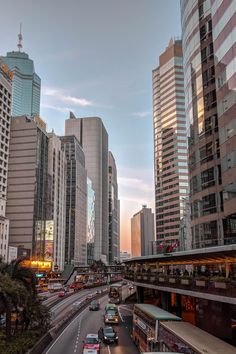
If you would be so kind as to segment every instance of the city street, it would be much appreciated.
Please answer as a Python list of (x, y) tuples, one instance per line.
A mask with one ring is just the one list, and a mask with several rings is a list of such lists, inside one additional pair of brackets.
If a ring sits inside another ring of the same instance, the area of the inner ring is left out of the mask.
[[(83, 350), (83, 341), (88, 333), (97, 333), (100, 327), (104, 327), (103, 318), (104, 308), (108, 301), (108, 297), (106, 296), (100, 300), (100, 311), (89, 311), (88, 308), (86, 309), (73, 320), (69, 325), (61, 334), (49, 347), (43, 354), (63, 354), (65, 353), (70, 354), (75, 353), (82, 354)], [(120, 306), (119, 311), (121, 316), (119, 325), (115, 326), (115, 330), (117, 331), (119, 339), (119, 345), (106, 345), (102, 344), (101, 354), (138, 354), (139, 352), (132, 341), (130, 334), (127, 328), (125, 320), (123, 314), (123, 310), (125, 313), (125, 308), (122, 306)]]

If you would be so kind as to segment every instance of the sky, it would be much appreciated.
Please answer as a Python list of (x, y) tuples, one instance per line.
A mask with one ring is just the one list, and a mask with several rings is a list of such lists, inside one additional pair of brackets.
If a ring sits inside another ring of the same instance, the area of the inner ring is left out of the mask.
[(23, 49), (34, 61), (36, 72), (41, 78), (42, 89), (41, 96), (41, 116), (47, 122), (48, 130), (54, 129), (57, 134), (62, 135), (64, 131), (64, 122), (69, 116), (69, 111), (73, 111), (77, 117), (96, 116), (101, 117), (109, 135), (109, 147), (116, 160), (118, 174), (119, 196), (121, 203), (121, 250), (130, 250), (130, 220), (133, 214), (140, 210), (144, 204), (154, 209), (152, 98), (152, 70), (158, 66), (159, 55), (164, 51), (171, 37), (181, 37), (179, 0), (19, 0), (9, 0), (1, 3), (0, 24), (0, 55), (5, 55), (7, 51), (17, 50), (17, 35), (22, 22)]

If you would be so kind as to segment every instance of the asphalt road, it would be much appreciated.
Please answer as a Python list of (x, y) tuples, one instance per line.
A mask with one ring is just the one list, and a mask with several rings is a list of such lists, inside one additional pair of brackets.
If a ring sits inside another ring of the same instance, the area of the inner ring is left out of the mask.
[[(54, 341), (44, 353), (45, 354), (83, 354), (83, 341), (88, 333), (97, 333), (100, 327), (104, 326), (103, 319), (103, 315), (105, 306), (108, 302), (108, 297), (106, 296), (100, 299), (100, 311), (89, 311), (87, 307), (82, 313), (77, 316)], [(139, 352), (136, 347), (133, 343), (125, 321), (126, 316), (123, 316), (123, 312), (127, 311), (124, 306), (120, 306), (119, 310), (121, 317), (119, 325), (115, 325), (115, 330), (117, 331), (119, 338), (119, 345), (102, 345), (101, 354), (138, 354)]]

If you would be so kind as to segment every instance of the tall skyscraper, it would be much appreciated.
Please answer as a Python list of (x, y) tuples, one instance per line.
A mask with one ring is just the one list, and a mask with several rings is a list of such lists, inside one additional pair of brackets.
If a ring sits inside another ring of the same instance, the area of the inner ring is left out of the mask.
[(109, 150), (109, 160), (108, 177), (108, 181), (109, 185), (108, 190), (109, 202), (108, 200), (109, 210), (109, 217), (108, 224), (109, 222), (108, 235), (109, 244), (108, 255), (108, 262), (111, 263), (119, 260), (120, 245), (119, 224), (119, 208), (118, 191), (117, 176), (117, 172), (116, 163), (113, 155)]
[(9, 151), (10, 129), (10, 113), (11, 109), (12, 89), (12, 74), (0, 58), (0, 138), (1, 142), (0, 147), (0, 255), (4, 261), (7, 261), (8, 255), (9, 228), (9, 221), (6, 215), (6, 205), (7, 189), (8, 167)]
[[(53, 248), (53, 265), (59, 268), (55, 269), (64, 270), (65, 246), (65, 220), (66, 206), (65, 202), (66, 192), (66, 161), (65, 154), (62, 148), (62, 144), (60, 138), (52, 132), (48, 134), (49, 139), (48, 150), (48, 173), (50, 177), (50, 190), (49, 188), (51, 203), (52, 201), (52, 214), (51, 219), (48, 223), (48, 231), (46, 239), (46, 246)], [(50, 232), (50, 227), (52, 228), (51, 233)]]
[(236, 23), (236, 1), (220, 1), (211, 1), (212, 22), (215, 71), (217, 108), (219, 131), (219, 137), (222, 181), (223, 203), (223, 223), (222, 227), (224, 236), (224, 244), (236, 243), (236, 112)]
[(94, 259), (94, 250), (95, 230), (95, 193), (92, 185), (92, 181), (87, 177), (87, 264), (91, 265), (93, 263)]
[(85, 168), (85, 158), (84, 153), (80, 144), (76, 137), (73, 135), (68, 135), (61, 138), (62, 145), (65, 153), (67, 163), (66, 172), (66, 214), (65, 237), (65, 264), (83, 265), (87, 263), (87, 251), (86, 247), (87, 237), (87, 174)]
[(157, 252), (167, 246), (175, 247), (178, 243), (180, 221), (183, 216), (184, 210), (184, 201), (188, 195), (187, 143), (185, 109), (184, 88), (182, 46), (180, 40), (171, 40), (167, 48), (159, 57), (159, 66), (153, 70), (153, 113), (154, 135), (154, 157), (155, 179), (156, 226), (156, 244)]
[(81, 118), (77, 118), (71, 113), (70, 118), (65, 123), (65, 135), (75, 135), (81, 144), (85, 155), (85, 165), (88, 175), (92, 182), (95, 193), (95, 231), (94, 254), (94, 259), (97, 260), (101, 259), (102, 261), (107, 262), (108, 258), (108, 135), (101, 119), (97, 117)]
[(22, 44), (21, 45), (22, 37), (20, 32), (18, 46), (19, 50), (17, 51), (8, 52), (6, 56), (2, 56), (1, 58), (11, 71), (13, 71), (12, 98), (12, 108), (11, 112), (12, 116), (19, 116), (24, 115), (28, 116), (39, 115), (40, 113), (40, 101), (41, 81), (40, 77), (36, 73), (34, 67), (34, 62), (29, 57), (27, 53), (21, 52)]
[[(49, 190), (50, 184), (48, 173), (48, 137), (46, 131), (46, 124), (39, 118), (31, 119), (25, 116), (16, 117), (11, 120), (11, 129), (9, 162), (8, 181), (7, 204), (6, 214), (10, 221), (9, 236), (9, 242), (11, 246), (18, 246), (30, 251), (31, 257), (41, 260), (52, 260), (53, 255), (49, 248), (46, 247), (46, 241), (50, 241), (51, 236), (50, 224), (47, 223), (52, 219), (51, 203)], [(46, 235), (50, 236), (48, 240)]]
[(185, 75), (186, 108), (189, 125), (190, 194), (193, 244), (193, 248), (222, 245), (236, 242), (235, 174), (236, 170), (235, 157), (235, 131), (236, 127), (235, 110), (235, 53), (234, 49), (236, 40), (235, 23), (236, 2), (232, 1), (196, 0), (191, 2), (182, 0), (181, 5), (183, 40), (184, 66)]
[(148, 208), (144, 205), (138, 213), (134, 214), (131, 220), (131, 253), (132, 257), (146, 256), (152, 254), (152, 244), (154, 240), (154, 215), (152, 212), (151, 208)]

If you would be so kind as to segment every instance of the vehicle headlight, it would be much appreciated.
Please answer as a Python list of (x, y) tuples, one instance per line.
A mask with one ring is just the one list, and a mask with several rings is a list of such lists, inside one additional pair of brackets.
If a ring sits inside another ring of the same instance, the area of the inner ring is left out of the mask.
[(108, 339), (105, 335), (104, 338), (104, 339)]
[(118, 339), (118, 336), (116, 336), (115, 339)]

